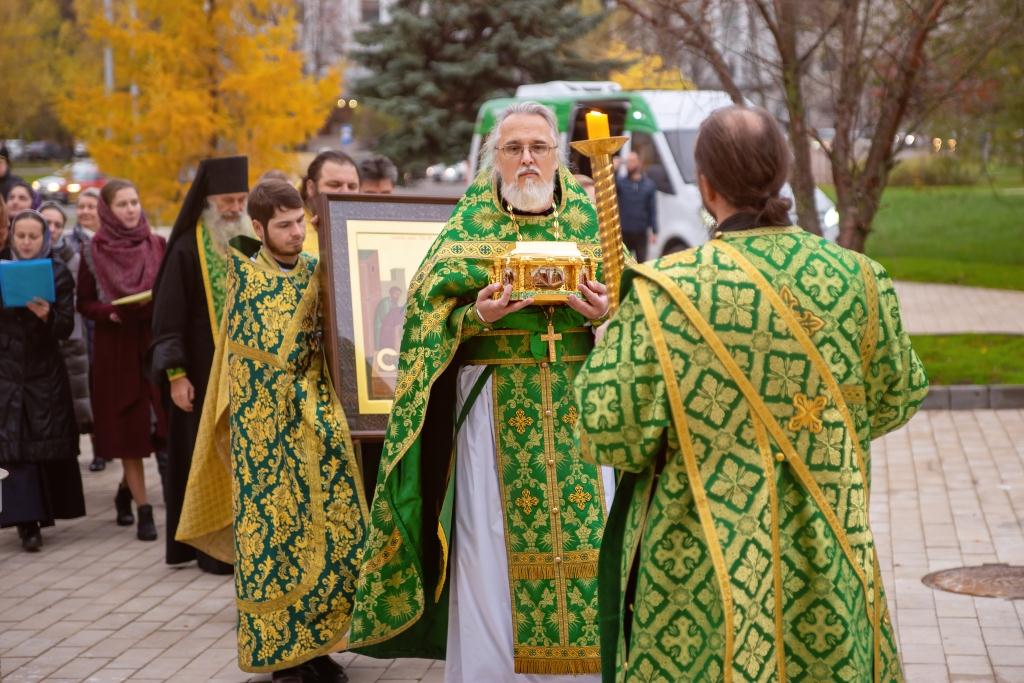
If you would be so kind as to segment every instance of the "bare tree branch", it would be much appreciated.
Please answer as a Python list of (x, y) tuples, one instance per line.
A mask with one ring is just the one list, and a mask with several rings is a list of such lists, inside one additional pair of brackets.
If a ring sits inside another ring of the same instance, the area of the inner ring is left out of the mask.
[[(663, 29), (673, 35), (704, 58), (715, 73), (723, 88), (734, 102), (743, 103), (743, 96), (732, 75), (722, 55), (700, 23), (680, 5), (676, 4), (671, 9), (684, 23), (685, 31), (670, 25), (662, 25)], [(659, 25), (654, 17), (643, 9), (633, 0), (619, 0), (619, 5), (650, 25)]]
[(842, 11), (836, 13), (828, 24), (819, 34), (809, 47), (805, 50), (803, 54), (798, 56), (798, 61), (802, 68), (806, 68), (807, 63), (823, 44), (837, 27), (842, 17)]
[(947, 79), (943, 94), (924, 105), (917, 113), (915, 118), (905, 126), (905, 130), (916, 130), (920, 128), (925, 120), (931, 116), (938, 108), (959, 96), (958, 87), (970, 78), (984, 60), (990, 55), (992, 51), (1006, 39), (1017, 28), (1013, 22), (1005, 21), (996, 33), (989, 35), (977, 49), (977, 52), (969, 62), (961, 68), (958, 74), (951, 79)]
[[(707, 0), (619, 0), (619, 4), (657, 33), (668, 37), (705, 61), (736, 102), (742, 100), (737, 81), (726, 66), (738, 57), (755, 79), (769, 76), (775, 87), (766, 94), (785, 106), (794, 156), (792, 184), (801, 220), (808, 228), (817, 220), (804, 217), (812, 211), (814, 189), (810, 164), (810, 144), (817, 141), (831, 166), (840, 217), (840, 244), (862, 250), (895, 157), (902, 147), (895, 139), (899, 130), (918, 126), (935, 108), (959, 91), (994, 47), (1012, 33), (1014, 24), (986, 14), (1006, 9), (996, 0), (951, 1), (947, 0), (835, 0), (823, 3), (808, 3), (797, 0), (745, 0), (747, 23), (769, 33), (774, 44), (766, 55), (763, 42), (738, 40), (733, 35), (719, 43), (720, 32), (709, 16), (710, 7), (738, 7), (742, 3)], [(808, 115), (823, 93), (836, 132), (830, 142)], [(952, 32), (986, 26), (980, 39), (948, 40)], [(925, 80), (932, 72), (931, 63), (942, 66), (941, 88)], [(830, 51), (827, 66), (816, 61), (825, 50)], [(748, 96), (759, 90), (756, 83), (744, 84)]]

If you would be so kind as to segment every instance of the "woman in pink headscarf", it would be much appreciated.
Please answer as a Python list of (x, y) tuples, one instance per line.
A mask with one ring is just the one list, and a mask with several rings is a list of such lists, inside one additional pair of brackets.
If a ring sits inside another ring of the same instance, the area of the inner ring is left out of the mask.
[(158, 389), (149, 382), (145, 368), (145, 354), (150, 344), (152, 302), (121, 305), (112, 304), (116, 300), (152, 289), (166, 246), (166, 240), (152, 232), (141, 206), (138, 191), (131, 182), (111, 179), (103, 188), (98, 208), (100, 229), (83, 254), (86, 267), (79, 270), (77, 310), (95, 322), (94, 351), (90, 391), (94, 417), (94, 447), (106, 458), (120, 458), (125, 472), (115, 499), (118, 525), (128, 526), (135, 522), (131, 504), (134, 499), (138, 509), (138, 539), (150, 541), (157, 537), (151, 506), (148, 502), (142, 459), (162, 448), (166, 430), (166, 420)]

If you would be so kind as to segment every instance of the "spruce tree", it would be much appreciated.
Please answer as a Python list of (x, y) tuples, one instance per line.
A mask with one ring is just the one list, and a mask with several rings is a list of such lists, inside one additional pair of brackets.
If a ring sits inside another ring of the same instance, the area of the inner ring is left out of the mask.
[[(511, 95), (520, 84), (566, 79), (581, 80), (602, 79), (618, 64), (590, 56), (584, 38), (603, 18), (601, 14), (583, 15), (577, 3), (560, 0), (518, 0), (509, 3), (490, 0), (399, 0), (389, 8), (390, 21), (374, 24), (356, 36), (362, 46), (355, 58), (372, 73), (355, 83), (355, 95), (394, 122), (394, 130), (381, 140), (378, 149), (408, 171), (439, 161), (450, 162), (466, 158), (479, 105), (489, 98)], [(594, 45), (592, 55), (602, 53), (601, 46)]]

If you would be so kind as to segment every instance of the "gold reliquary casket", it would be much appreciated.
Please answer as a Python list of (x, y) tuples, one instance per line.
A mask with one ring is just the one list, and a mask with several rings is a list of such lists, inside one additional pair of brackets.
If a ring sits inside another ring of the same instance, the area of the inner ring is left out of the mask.
[[(583, 256), (575, 242), (559, 241), (519, 241), (510, 253), (494, 261), (494, 281), (512, 285), (511, 300), (522, 300), (532, 297), (537, 304), (564, 304), (568, 297), (579, 293), (578, 287), (583, 282), (593, 279), (594, 275), (592, 260)], [(496, 300), (503, 293), (499, 290), (495, 295)]]

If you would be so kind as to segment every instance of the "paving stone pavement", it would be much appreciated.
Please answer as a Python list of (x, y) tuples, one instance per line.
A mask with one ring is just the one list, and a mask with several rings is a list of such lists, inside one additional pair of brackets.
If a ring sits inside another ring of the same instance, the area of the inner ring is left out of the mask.
[[(921, 412), (907, 427), (876, 442), (873, 452), (872, 521), (907, 678), (910, 683), (1024, 682), (1024, 602), (968, 597), (934, 591), (920, 582), (929, 571), (988, 562), (1024, 563), (1024, 410)], [(32, 555), (22, 552), (14, 529), (0, 531), (0, 678), (6, 683), (25, 681), (218, 681), (226, 683), (269, 680), (269, 675), (252, 676), (237, 669), (231, 578), (203, 575), (193, 566), (170, 568), (163, 563), (163, 540), (149, 544), (135, 540), (134, 529), (115, 526), (112, 499), (121, 468), (116, 462), (100, 475), (86, 470), (88, 452), (81, 457), (89, 516), (43, 530), (43, 552)], [(425, 660), (377, 660), (345, 653), (334, 656), (347, 667), (352, 683), (403, 682), (441, 683), (444, 663)], [(146, 469), (151, 493), (159, 489), (153, 461)], [(163, 507), (157, 506), (158, 522), (162, 522)]]
[(1015, 334), (1024, 334), (1024, 291), (1016, 291), (970, 287), (954, 285), (896, 281), (895, 286), (900, 301), (903, 319), (906, 329), (912, 334), (996, 333)]

